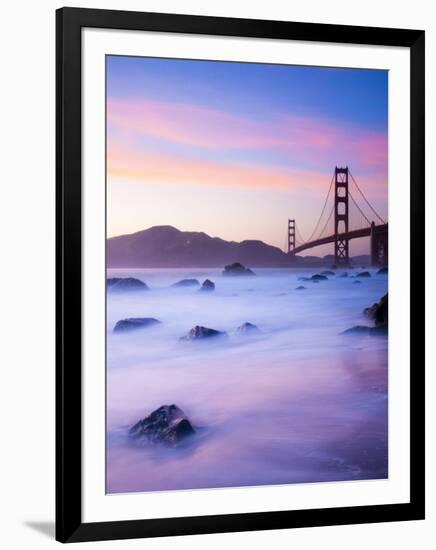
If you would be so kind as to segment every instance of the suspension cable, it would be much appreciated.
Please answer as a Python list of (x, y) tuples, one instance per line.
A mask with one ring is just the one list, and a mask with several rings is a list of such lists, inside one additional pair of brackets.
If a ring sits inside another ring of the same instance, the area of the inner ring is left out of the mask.
[[(359, 192), (372, 211), (384, 225), (386, 222), (377, 212), (370, 203), (358, 185), (350, 170), (348, 168), (348, 171), (353, 181)], [(367, 220), (366, 216), (365, 217)]]
[(350, 191), (349, 189), (348, 193), (357, 209), (358, 209), (360, 213), (365, 219), (370, 226), (371, 224), (371, 222), (364, 213), (358, 205), (356, 201)]
[(329, 197), (330, 193), (332, 189), (335, 174), (333, 173), (329, 187), (328, 191), (321, 213), (315, 226), (310, 237), (304, 242), (307, 242), (312, 241), (315, 234), (318, 228), (324, 213)]
[(296, 236), (300, 244), (304, 244), (308, 241), (306, 241), (303, 239), (301, 234), (299, 230), (297, 225), (295, 225)]
[(316, 240), (320, 239), (324, 232), (327, 227), (328, 224), (331, 218), (334, 211), (334, 206), (333, 206), (328, 217), (326, 222), (321, 232), (320, 232), (315, 240)]

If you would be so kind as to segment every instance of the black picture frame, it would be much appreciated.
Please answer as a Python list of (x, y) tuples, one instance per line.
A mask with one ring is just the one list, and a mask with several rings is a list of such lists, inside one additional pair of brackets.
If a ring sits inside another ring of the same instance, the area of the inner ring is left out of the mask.
[[(425, 32), (418, 30), (350, 26), (151, 13), (70, 8), (61, 8), (56, 12), (56, 179), (57, 183), (56, 338), (57, 345), (56, 360), (56, 540), (70, 542), (136, 538), (348, 524), (424, 519), (424, 469), (425, 463), (424, 442), (424, 302), (424, 183), (425, 93), (424, 78)], [(411, 119), (410, 150), (411, 172), (411, 323), (410, 394), (411, 417), (410, 428), (410, 499), (409, 503), (193, 517), (82, 523), (82, 484), (81, 377), (82, 343), (81, 335), (82, 301), (81, 274), (82, 270), (81, 189), (81, 118), (81, 56), (82, 46), (81, 31), (84, 27), (228, 36), (405, 47), (410, 49), (410, 93)]]

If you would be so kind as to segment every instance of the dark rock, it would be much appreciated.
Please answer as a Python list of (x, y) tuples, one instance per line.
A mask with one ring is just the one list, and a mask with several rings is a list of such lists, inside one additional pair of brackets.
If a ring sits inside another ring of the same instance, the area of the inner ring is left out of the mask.
[(188, 341), (206, 339), (213, 338), (221, 336), (226, 336), (227, 334), (226, 332), (220, 331), (213, 329), (201, 326), (196, 326), (192, 328), (186, 336), (179, 338), (182, 340)]
[(333, 276), (334, 274), (334, 272), (329, 270), (325, 270), (321, 272), (321, 275), (328, 276)]
[(355, 280), (354, 279), (353, 284), (361, 284), (361, 281), (359, 280)]
[(251, 270), (252, 269), (247, 268), (240, 263), (239, 262), (235, 262), (235, 263), (228, 265), (226, 265), (222, 274), (226, 276), (243, 275), (247, 275), (251, 276), (256, 274)]
[(324, 275), (320, 274), (316, 274), (312, 276), (311, 279), (313, 281), (320, 282), (318, 281), (328, 280), (328, 278)]
[(343, 335), (362, 334), (369, 334), (370, 332), (371, 327), (358, 325), (353, 327), (352, 327), (340, 333)]
[(215, 284), (211, 281), (208, 279), (206, 279), (203, 283), (199, 291), (204, 292), (210, 292), (215, 290)]
[(363, 312), (365, 316), (374, 321), (376, 327), (388, 327), (388, 293), (381, 298), (380, 302), (374, 304), (370, 307), (366, 308)]
[(370, 331), (370, 335), (375, 336), (387, 336), (388, 334), (388, 327), (386, 326), (377, 326), (375, 327), (371, 327)]
[(297, 287), (296, 286), (296, 290), (305, 290), (303, 289), (307, 288), (301, 285)]
[(179, 288), (192, 287), (199, 286), (200, 284), (198, 280), (196, 279), (183, 279), (171, 285), (174, 288)]
[(173, 403), (171, 406), (164, 405), (155, 410), (148, 416), (136, 423), (129, 431), (129, 435), (142, 443), (161, 444), (176, 446), (187, 438), (195, 434), (195, 430), (183, 411)]
[(252, 333), (259, 332), (259, 330), (257, 326), (249, 322), (245, 322), (237, 328), (237, 332), (240, 333)]
[(387, 335), (387, 327), (373, 327), (357, 325), (346, 330), (341, 333), (341, 335), (352, 335), (356, 334), (356, 335), (360, 334), (374, 336), (383, 336)]
[(341, 333), (342, 334), (367, 334), (373, 336), (384, 336), (388, 334), (388, 293), (381, 298), (380, 303), (375, 303), (370, 307), (365, 309), (363, 312), (365, 316), (374, 321), (375, 327), (361, 326), (355, 326)]
[(106, 284), (108, 290), (113, 291), (130, 291), (147, 290), (148, 286), (143, 282), (138, 279), (134, 278), (108, 278)]
[(298, 280), (301, 281), (309, 281), (310, 279), (310, 277), (302, 276), (303, 277), (298, 277)]
[(340, 278), (347, 278), (349, 276), (348, 273), (349, 272), (344, 272), (339, 275), (337, 276)]
[(364, 278), (368, 278), (372, 276), (371, 275), (368, 271), (365, 271), (361, 272), (357, 274), (356, 273), (356, 277)]
[(377, 272), (377, 274), (388, 274), (388, 267), (384, 267), (380, 268)]
[(114, 328), (114, 332), (124, 332), (136, 330), (149, 327), (160, 323), (160, 321), (154, 318), (126, 318), (128, 319), (119, 320), (116, 324)]

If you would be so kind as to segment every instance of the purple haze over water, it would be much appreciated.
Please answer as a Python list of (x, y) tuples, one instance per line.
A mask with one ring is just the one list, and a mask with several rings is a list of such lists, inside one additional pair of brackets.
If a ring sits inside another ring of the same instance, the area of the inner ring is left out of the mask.
[[(387, 276), (375, 275), (355, 285), (353, 279), (334, 276), (321, 283), (301, 282), (297, 278), (316, 272), (290, 269), (256, 269), (257, 277), (224, 278), (219, 270), (171, 269), (117, 270), (108, 270), (108, 276), (136, 277), (146, 282), (150, 290), (142, 293), (108, 294), (107, 321), (107, 487), (108, 493), (387, 478), (387, 338), (381, 337), (340, 335), (341, 331), (358, 324), (372, 324), (362, 316), (362, 310), (380, 299), (387, 291)], [(182, 408), (198, 431), (189, 444), (177, 449), (133, 446), (126, 435), (129, 427), (161, 405), (174, 403)], [(178, 339), (197, 324), (228, 332), (229, 337), (223, 341), (183, 342)], [(156, 317), (163, 324), (131, 333), (117, 334), (112, 331), (116, 321), (129, 317)], [(196, 288), (171, 289), (170, 285), (186, 277), (214, 280), (217, 289), (212, 293), (199, 293)], [(261, 332), (252, 336), (237, 334), (235, 329), (244, 322), (256, 323)], [(301, 283), (307, 290), (295, 290)]]

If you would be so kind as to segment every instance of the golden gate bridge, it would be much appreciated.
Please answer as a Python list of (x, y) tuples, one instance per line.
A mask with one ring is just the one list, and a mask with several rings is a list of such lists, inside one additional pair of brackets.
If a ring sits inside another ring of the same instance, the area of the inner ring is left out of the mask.
[[(387, 265), (388, 259), (388, 224), (378, 213), (368, 200), (358, 184), (347, 166), (347, 167), (335, 167), (321, 213), (309, 238), (303, 240), (295, 219), (288, 219), (287, 252), (292, 259), (297, 254), (312, 248), (330, 243), (334, 243), (334, 265), (338, 267), (350, 265), (349, 246), (349, 240), (365, 237), (370, 237), (370, 256), (372, 265)], [(333, 197), (333, 205), (329, 211), (328, 206), (331, 193)], [(363, 199), (363, 204), (359, 205), (358, 201)]]

